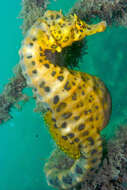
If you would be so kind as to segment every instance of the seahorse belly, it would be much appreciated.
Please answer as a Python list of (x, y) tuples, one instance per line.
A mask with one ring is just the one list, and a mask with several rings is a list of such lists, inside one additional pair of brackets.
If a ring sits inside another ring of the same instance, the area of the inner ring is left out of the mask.
[(68, 17), (64, 17), (61, 12), (51, 11), (47, 11), (43, 18), (38, 19), (37, 21), (28, 32), (23, 42), (20, 50), (22, 71), (27, 80), (27, 84), (33, 88), (38, 101), (46, 103), (50, 110), (45, 116), (45, 120), (49, 126), (49, 131), (60, 148), (69, 156), (75, 160), (73, 166), (67, 170), (60, 171), (49, 161), (45, 166), (45, 171), (49, 185), (59, 188), (67, 189), (75, 185), (82, 180), (84, 176), (97, 167), (101, 161), (102, 153), (102, 146), (100, 132), (106, 125), (109, 119), (110, 113), (110, 97), (105, 85), (97, 77), (81, 72), (69, 70), (65, 67), (61, 67), (55, 63), (55, 52), (61, 52), (63, 48), (70, 45), (75, 41), (83, 39), (84, 37), (104, 30), (106, 26), (104, 22), (94, 25), (89, 26), (84, 22), (79, 19), (76, 15)]

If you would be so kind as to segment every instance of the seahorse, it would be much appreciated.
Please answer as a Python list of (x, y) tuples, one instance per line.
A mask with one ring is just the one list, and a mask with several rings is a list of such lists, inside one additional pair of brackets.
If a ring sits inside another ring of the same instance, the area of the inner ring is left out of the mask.
[(54, 155), (54, 165), (50, 161), (45, 164), (44, 170), (47, 178), (48, 184), (56, 188), (66, 189), (75, 186), (77, 183), (82, 181), (84, 177), (98, 167), (101, 161), (102, 155), (102, 142), (100, 132), (107, 124), (110, 117), (111, 103), (110, 94), (102, 81), (98, 78), (89, 74), (78, 71), (71, 70), (63, 66), (59, 66), (55, 61), (56, 52), (60, 54), (65, 47), (71, 46), (73, 42), (79, 41), (89, 35), (104, 31), (106, 27), (106, 23), (103, 21), (97, 24), (88, 25), (84, 21), (80, 20), (76, 14), (68, 16), (64, 16), (61, 11), (53, 11), (47, 10), (43, 17), (37, 19), (37, 20), (29, 30), (26, 35), (21, 47), (20, 52), (21, 61), (20, 62), (23, 74), (26, 79), (28, 86), (32, 87), (38, 101), (43, 103), (49, 110), (44, 117), (49, 127), (49, 131), (57, 144), (65, 154), (74, 159), (74, 163), (69, 169), (59, 170), (56, 166)]

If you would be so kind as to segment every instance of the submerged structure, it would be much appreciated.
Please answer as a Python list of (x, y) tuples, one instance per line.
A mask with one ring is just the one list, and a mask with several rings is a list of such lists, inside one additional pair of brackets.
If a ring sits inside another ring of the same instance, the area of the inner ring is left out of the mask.
[(101, 32), (105, 30), (106, 24), (104, 21), (94, 25), (89, 25), (82, 21), (75, 15), (71, 15), (67, 17), (63, 16), (61, 12), (51, 11), (47, 11), (42, 18), (39, 18), (27, 33), (20, 50), (21, 61), (20, 62), (23, 74), (26, 79), (28, 86), (32, 87), (37, 100), (45, 105), (49, 111), (45, 115), (45, 119), (49, 126), (49, 130), (59, 147), (69, 156), (75, 160), (70, 169), (58, 169), (56, 163), (54, 154), (54, 165), (52, 160), (46, 163), (45, 167), (45, 171), (49, 185), (51, 185), (56, 188), (60, 188), (67, 189), (74, 186), (83, 180), (84, 176), (89, 175), (92, 171), (97, 169), (102, 157), (102, 144), (100, 132), (106, 125), (109, 120), (111, 107), (110, 96), (102, 81), (96, 77), (89, 74), (71, 70), (57, 64), (57, 54), (61, 53), (63, 48), (72, 45), (73, 42), (82, 40), (86, 36), (91, 35), (97, 32)]

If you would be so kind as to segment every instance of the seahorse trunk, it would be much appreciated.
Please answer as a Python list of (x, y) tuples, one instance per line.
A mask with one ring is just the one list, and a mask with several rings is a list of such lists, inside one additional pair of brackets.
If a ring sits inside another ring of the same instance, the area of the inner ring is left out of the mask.
[(46, 104), (51, 110), (46, 114), (45, 119), (49, 127), (49, 131), (60, 148), (69, 156), (75, 160), (74, 165), (68, 170), (59, 171), (50, 161), (46, 164), (45, 169), (47, 179), (49, 184), (57, 188), (61, 187), (65, 189), (72, 187), (78, 182), (82, 181), (83, 177), (98, 166), (101, 161), (102, 151), (100, 132), (106, 125), (109, 119), (110, 113), (110, 96), (105, 86), (98, 78), (82, 72), (68, 70), (67, 68), (56, 65), (55, 60), (55, 52), (61, 52), (63, 48), (70, 45), (75, 41), (80, 40), (87, 35), (90, 35), (94, 33), (103, 31), (106, 25), (104, 21), (96, 25), (89, 26), (83, 21), (79, 20), (77, 16), (64, 17), (61, 12), (47, 11), (43, 18), (38, 19), (37, 21), (28, 32), (22, 44), (22, 48), (20, 49), (21, 61), (20, 63), (25, 77), (29, 86), (33, 87), (35, 93), (37, 97), (37, 101), (40, 101)]

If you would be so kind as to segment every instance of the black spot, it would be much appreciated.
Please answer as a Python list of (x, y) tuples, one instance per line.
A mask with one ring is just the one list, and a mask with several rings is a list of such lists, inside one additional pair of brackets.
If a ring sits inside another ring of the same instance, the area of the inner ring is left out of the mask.
[(47, 68), (49, 68), (49, 64), (45, 64), (43, 65)]
[(88, 25), (87, 28), (88, 30), (92, 30), (91, 29)]
[(35, 65), (35, 61), (32, 61), (32, 65)]
[(75, 85), (75, 82), (72, 82), (73, 85)]
[(71, 89), (71, 88), (68, 81), (67, 81), (64, 87), (65, 91), (66, 89), (67, 91)]
[(74, 134), (73, 133), (69, 133), (68, 136), (68, 137), (73, 138), (74, 136)]
[(66, 140), (68, 139), (67, 136), (62, 136), (63, 139)]
[(56, 122), (56, 119), (54, 118), (52, 118), (52, 121)]
[(47, 87), (44, 87), (45, 92), (49, 92), (50, 91), (50, 87), (46, 86)]
[(63, 122), (61, 126), (61, 128), (66, 128), (67, 124), (66, 122)]
[(40, 59), (39, 62), (42, 62), (42, 59)]
[(63, 178), (62, 179), (65, 184), (70, 184), (71, 186), (72, 182), (72, 177), (68, 175), (67, 176), (63, 176)]
[(51, 75), (54, 76), (56, 75), (56, 71), (52, 71)]
[(58, 128), (56, 124), (53, 125), (55, 126), (53, 127)]
[(94, 145), (94, 141), (92, 137), (88, 137), (87, 140), (91, 143), (89, 144)]
[(76, 100), (77, 98), (77, 94), (75, 92), (72, 96), (72, 100)]
[(97, 152), (96, 148), (95, 150), (94, 148), (91, 152), (91, 155), (98, 153)]
[(82, 75), (81, 77), (84, 82), (86, 82), (86, 80), (84, 76)]
[(83, 30), (80, 30), (80, 32), (83, 32)]
[(81, 117), (79, 116), (75, 116), (74, 119), (77, 120)]
[(100, 107), (96, 106), (94, 107), (97, 109)]
[(59, 102), (59, 96), (57, 94), (55, 97), (54, 95), (53, 103), (56, 104)]
[(82, 91), (82, 95), (85, 95), (85, 93), (86, 92)]
[(98, 120), (98, 117), (96, 117), (96, 120)]
[(45, 84), (45, 82), (43, 80), (39, 85), (40, 88), (43, 88)]
[(35, 41), (37, 40), (34, 36), (32, 40)]
[(79, 131), (83, 130), (85, 126), (84, 124), (80, 124), (78, 128)]
[(54, 186), (58, 186), (56, 187), (61, 186), (59, 184), (59, 180), (57, 176), (54, 178), (49, 179), (49, 183)]
[(66, 103), (62, 102), (58, 105), (58, 106), (56, 110), (58, 112), (59, 112), (66, 107)]
[(40, 56), (43, 56), (42, 52), (41, 54), (40, 52)]
[(42, 51), (42, 47), (41, 46), (39, 47), (40, 51)]
[(26, 57), (29, 59), (32, 58), (32, 55)]
[(62, 76), (58, 76), (58, 78), (57, 76), (58, 80), (63, 81), (64, 77)]
[(86, 110), (84, 112), (86, 116), (88, 113), (88, 111)]
[(79, 138), (75, 138), (74, 140), (75, 142), (79, 142), (80, 141)]
[(60, 18), (60, 15), (57, 14), (56, 17), (56, 19)]
[(81, 86), (78, 86), (78, 89), (81, 89)]
[(72, 113), (71, 112), (67, 112), (67, 113), (62, 114), (62, 117), (65, 119), (67, 119), (71, 117), (72, 115)]
[(29, 43), (30, 46), (34, 46), (33, 45), (32, 41), (31, 43)]
[(60, 25), (62, 29), (65, 25), (66, 24), (60, 24)]
[(36, 68), (35, 70), (32, 70), (33, 75), (34, 74), (38, 73), (37, 72)]
[(89, 131), (86, 131), (82, 133), (82, 136), (87, 136), (89, 133)]
[(53, 20), (54, 18), (53, 14), (52, 16), (51, 14), (50, 19)]
[(63, 72), (63, 70), (62, 70), (58, 73), (62, 74)]
[(81, 168), (77, 165), (76, 164), (75, 172), (79, 174), (83, 174), (83, 172)]

